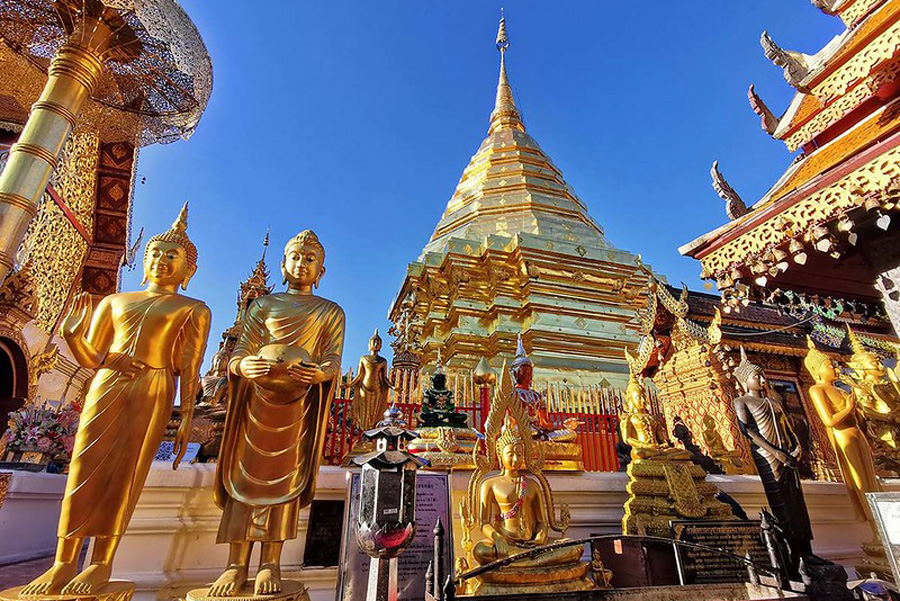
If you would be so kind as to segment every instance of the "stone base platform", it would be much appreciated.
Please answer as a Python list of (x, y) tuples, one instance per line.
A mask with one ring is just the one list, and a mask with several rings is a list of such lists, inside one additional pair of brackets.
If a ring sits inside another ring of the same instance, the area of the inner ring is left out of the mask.
[[(726, 585), (692, 585), (673, 587), (646, 587), (622, 589), (597, 589), (585, 591), (530, 594), (520, 594), (515, 597), (517, 601), (774, 601), (784, 599), (791, 599), (797, 601), (809, 601), (805, 595), (771, 588), (759, 585), (743, 584)], [(508, 601), (512, 597), (497, 595), (480, 595), (476, 597), (457, 597), (461, 599), (478, 599), (478, 601)]]
[(1, 470), (0, 475), (0, 565), (16, 563), (53, 554), (57, 543), (57, 528), (61, 502), (65, 491), (66, 475)]
[(53, 595), (39, 595), (19, 597), (22, 586), (0, 592), (0, 601), (118, 601), (131, 601), (136, 586), (132, 582), (120, 581), (111, 581), (98, 593), (82, 595), (75, 594)]
[[(173, 471), (168, 463), (153, 466), (114, 563), (114, 577), (136, 582), (135, 601), (156, 601), (182, 599), (191, 590), (208, 584), (218, 577), (227, 562), (227, 546), (214, 543), (221, 513), (212, 500), (215, 464), (190, 464)], [(600, 534), (620, 534), (628, 477), (623, 473), (547, 473), (557, 503), (570, 504), (571, 524), (566, 537), (577, 538)], [(861, 544), (871, 539), (871, 533), (851, 504), (844, 483), (804, 482), (803, 487), (815, 535), (813, 546), (817, 555), (852, 568), (863, 556)], [(303, 510), (297, 538), (286, 542), (282, 560), (282, 577), (305, 582), (311, 601), (334, 601), (338, 578), (338, 568), (302, 568), (309, 510)], [(767, 503), (760, 481), (756, 476), (710, 476), (709, 480), (738, 501), (752, 518)], [(345, 500), (348, 471), (338, 467), (322, 467), (318, 477), (316, 499)], [(458, 541), (461, 530), (459, 508), (471, 473), (466, 471), (454, 471), (449, 474), (452, 491), (451, 505), (454, 509), (453, 529), (455, 557), (463, 553)], [(894, 481), (885, 486), (890, 490), (900, 489)], [(255, 566), (259, 559), (253, 558), (250, 566)], [(688, 601), (699, 600), (688, 595)]]
[(270, 595), (253, 595), (253, 588), (254, 584), (251, 580), (237, 595), (226, 597), (212, 597), (208, 595), (209, 587), (191, 590), (187, 593), (185, 601), (299, 601), (309, 601), (309, 597), (306, 586), (302, 583), (297, 581), (286, 580), (282, 582), (282, 592)]

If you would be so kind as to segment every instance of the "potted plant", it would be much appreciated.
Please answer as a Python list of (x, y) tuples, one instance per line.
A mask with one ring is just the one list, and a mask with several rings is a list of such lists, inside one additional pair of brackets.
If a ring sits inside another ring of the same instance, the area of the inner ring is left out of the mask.
[(43, 471), (52, 461), (55, 465), (55, 471), (64, 471), (70, 460), (79, 418), (79, 407), (73, 404), (65, 405), (58, 409), (45, 403), (27, 405), (18, 411), (10, 413), (9, 427), (4, 436), (5, 447), (0, 460), (0, 467), (33, 471)]

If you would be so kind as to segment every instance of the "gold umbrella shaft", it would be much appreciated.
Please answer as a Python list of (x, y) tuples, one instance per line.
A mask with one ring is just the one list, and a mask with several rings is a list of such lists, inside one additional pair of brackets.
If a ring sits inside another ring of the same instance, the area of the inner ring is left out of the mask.
[[(46, 189), (58, 158), (72, 130), (103, 69), (102, 54), (108, 46), (112, 36), (108, 28), (101, 20), (90, 22), (90, 36), (75, 34), (57, 52), (50, 65), (47, 82), (39, 99), (32, 107), (31, 113), (17, 142), (11, 147), (7, 163), (0, 176), (0, 284), (12, 268), (16, 253), (25, 235), (28, 225), (37, 212), (39, 202)], [(82, 41), (87, 37), (90, 41), (86, 46)]]

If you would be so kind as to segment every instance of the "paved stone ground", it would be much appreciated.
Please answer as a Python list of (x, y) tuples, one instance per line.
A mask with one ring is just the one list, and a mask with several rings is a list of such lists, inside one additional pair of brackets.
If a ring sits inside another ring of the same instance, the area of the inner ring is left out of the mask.
[(3, 590), (28, 583), (45, 571), (53, 564), (53, 555), (18, 563), (0, 566), (0, 590)]
[[(0, 591), (10, 588), (27, 584), (52, 566), (54, 559), (53, 554), (48, 556), (17, 563), (5, 565), (0, 565)], [(84, 566), (88, 546), (86, 543), (79, 558), (79, 567)]]

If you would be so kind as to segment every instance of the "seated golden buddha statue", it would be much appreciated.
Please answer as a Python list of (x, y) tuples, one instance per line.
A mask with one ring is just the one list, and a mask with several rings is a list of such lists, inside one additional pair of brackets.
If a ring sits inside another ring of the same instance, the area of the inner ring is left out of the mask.
[(884, 366), (878, 356), (866, 349), (853, 331), (848, 328), (849, 339), (854, 352), (847, 366), (852, 370), (847, 375), (857, 403), (857, 409), (865, 424), (865, 429), (874, 450), (876, 466), (881, 473), (900, 473), (900, 385), (896, 380), (895, 373)]
[(513, 393), (514, 397), (521, 405), (530, 419), (532, 436), (541, 445), (545, 461), (544, 470), (575, 471), (583, 471), (582, 449), (577, 437), (578, 420), (572, 418), (565, 420), (561, 426), (554, 424), (550, 417), (543, 394), (531, 388), (533, 381), (533, 364), (525, 351), (521, 335), (518, 335), (516, 355), (512, 364), (511, 372), (515, 382)]
[(671, 537), (670, 520), (697, 519), (731, 519), (731, 508), (714, 498), (719, 489), (706, 480), (706, 473), (702, 467), (693, 463), (689, 451), (675, 447), (669, 440), (664, 422), (650, 413), (645, 390), (632, 370), (626, 393), (625, 410), (620, 416), (622, 439), (633, 448), (627, 471), (629, 479), (626, 489), (629, 494), (623, 519), (623, 533)]
[(712, 414), (708, 412), (704, 416), (702, 422), (703, 427), (702, 432), (703, 441), (709, 456), (713, 458), (724, 469), (725, 473), (730, 475), (746, 473), (740, 450), (736, 449), (728, 449), (724, 442), (716, 421)]
[[(469, 483), (468, 493), (462, 508), (464, 531), (463, 544), (475, 565), (482, 566), (530, 551), (549, 543), (550, 531), (564, 532), (568, 525), (568, 509), (564, 505), (559, 518), (555, 515), (551, 489), (541, 471), (537, 445), (531, 438), (520, 434), (517, 424), (528, 421), (522, 407), (512, 402), (509, 373), (507, 376), (506, 394), (498, 393), (492, 406), (485, 427), (486, 454), (474, 453), (476, 469)], [(467, 586), (477, 595), (507, 594), (585, 590), (594, 586), (586, 575), (591, 564), (580, 562), (584, 546), (576, 545), (542, 553), (484, 573)], [(469, 537), (471, 531), (480, 531), (484, 538), (473, 545)], [(489, 472), (499, 469), (499, 473), (488, 476)]]

